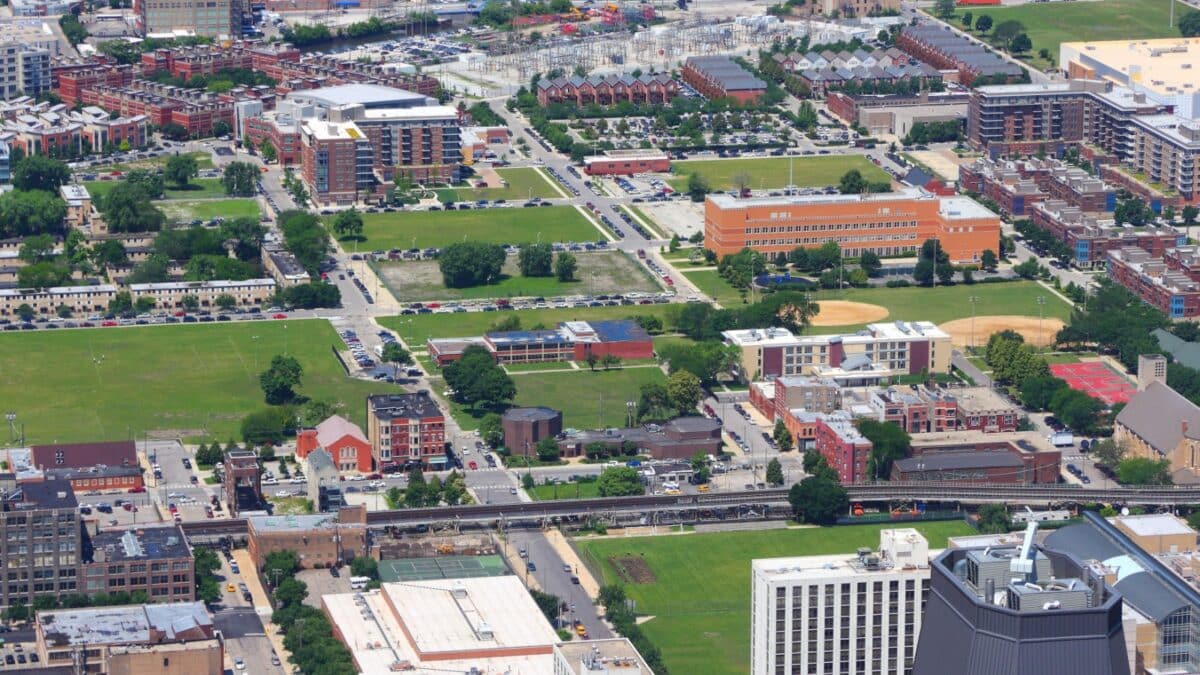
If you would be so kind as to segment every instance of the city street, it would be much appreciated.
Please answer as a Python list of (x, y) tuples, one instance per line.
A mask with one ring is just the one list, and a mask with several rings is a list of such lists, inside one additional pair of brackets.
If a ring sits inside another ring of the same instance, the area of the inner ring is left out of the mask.
[(577, 574), (574, 568), (568, 573), (564, 568), (565, 563), (543, 533), (537, 530), (511, 529), (507, 531), (506, 546), (520, 550), (523, 546), (528, 554), (525, 560), (536, 567), (536, 571), (515, 570), (525, 580), (531, 575), (543, 591), (557, 596), (568, 604), (568, 613), (563, 616), (569, 623), (577, 619), (583, 623), (590, 637), (596, 639), (612, 637), (612, 633), (602, 621), (593, 602), (581, 585), (572, 583), (571, 577)]

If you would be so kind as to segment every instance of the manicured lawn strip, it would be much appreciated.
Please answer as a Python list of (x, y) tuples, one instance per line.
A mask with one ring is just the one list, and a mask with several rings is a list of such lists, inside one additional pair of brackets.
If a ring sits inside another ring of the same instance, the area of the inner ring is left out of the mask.
[[(962, 28), (960, 17), (964, 11), (970, 11), (975, 18), (988, 14), (997, 26), (1004, 21), (1015, 20), (1023, 24), (1034, 48), (1023, 56), (1041, 69), (1052, 64), (1037, 56), (1040, 49), (1047, 48), (1057, 64), (1060, 42), (1180, 38), (1179, 29), (1168, 26), (1170, 7), (1167, 0), (1104, 0), (1088, 2), (1032, 3), (1009, 7), (959, 7), (954, 17), (947, 21), (957, 28)], [(1176, 21), (1183, 15), (1177, 12)]]
[[(525, 363), (504, 364), (505, 370), (512, 374), (552, 370), (559, 370), (572, 369), (571, 362), (567, 361), (557, 361), (553, 362)], [(580, 366), (586, 368), (585, 363)]]
[[(435, 247), (443, 247), (466, 240), (513, 244), (538, 241), (539, 235), (542, 242), (584, 242), (595, 241), (602, 236), (574, 207), (557, 206), (534, 208), (495, 208), (460, 211), (436, 211), (363, 214), (365, 241), (358, 244), (359, 250), (400, 249)], [(325, 220), (332, 222), (332, 215)]]
[(598, 487), (599, 483), (595, 481), (581, 483), (543, 484), (535, 486), (533, 490), (527, 490), (531, 497), (536, 500), (577, 499), (599, 498)]
[[(598, 370), (593, 372), (586, 369), (568, 372), (516, 373), (512, 375), (517, 388), (515, 406), (549, 406), (563, 411), (564, 427), (587, 428), (624, 427), (626, 422), (626, 401), (638, 399), (641, 385), (651, 383), (665, 384), (666, 376), (659, 368), (628, 368), (606, 371)], [(478, 428), (479, 420), (490, 411), (484, 408), (470, 409), (452, 401), (450, 411), (463, 429), (470, 430)], [(444, 382), (436, 377), (433, 386), (444, 390)]]
[(341, 342), (327, 320), (281, 321), (47, 331), (0, 334), (0, 390), (22, 393), (9, 404), (25, 427), (29, 443), (117, 440), (167, 430), (186, 437), (201, 436), (206, 425), (211, 438), (223, 441), (238, 436), (241, 418), (265, 405), (257, 377), (274, 355), (286, 353), (298, 359), (304, 370), (300, 394), (344, 404), (341, 413), (361, 424), (365, 418), (364, 396), (386, 390), (388, 385), (348, 379), (329, 350)]
[[(629, 597), (637, 602), (637, 613), (656, 617), (640, 625), (650, 640), (661, 650), (670, 672), (715, 675), (743, 675), (748, 672), (750, 657), (750, 599), (751, 561), (758, 558), (838, 554), (852, 555), (858, 546), (878, 547), (880, 531), (893, 525), (872, 525), (650, 537), (600, 539), (575, 542), (592, 571), (601, 573), (604, 583), (622, 583)], [(925, 535), (931, 549), (944, 548), (948, 536), (971, 534), (975, 531), (961, 521), (910, 524)], [(642, 559), (656, 575), (654, 584), (630, 584), (619, 577), (608, 559), (628, 556)]]
[(519, 318), (524, 330), (539, 325), (551, 328), (561, 322), (573, 320), (610, 320), (646, 315), (658, 316), (665, 321), (669, 304), (655, 304), (612, 307), (598, 307), (519, 310), (500, 312), (472, 312), (456, 314), (433, 314), (380, 317), (378, 323), (395, 331), (413, 348), (423, 348), (427, 338), (467, 337), (481, 335), (489, 330), (499, 320), (514, 316)]
[(675, 190), (686, 190), (688, 174), (697, 173), (706, 178), (711, 189), (721, 191), (733, 188), (731, 178), (738, 173), (750, 174), (750, 189), (771, 189), (788, 186), (789, 174), (794, 185), (801, 187), (815, 187), (836, 186), (843, 174), (852, 169), (858, 169), (867, 181), (889, 181), (890, 176), (861, 155), (844, 155), (788, 158), (783, 157), (713, 160), (686, 160), (672, 163), (672, 171), (678, 176), (668, 181)]
[[(981, 299), (976, 306), (976, 316), (995, 315), (1017, 315), (1037, 317), (1039, 308), (1035, 301), (1039, 295), (1045, 298), (1044, 317), (1069, 320), (1071, 307), (1048, 290), (1035, 282), (1022, 281), (1003, 283), (925, 287), (849, 289), (841, 291), (818, 291), (811, 296), (816, 300), (845, 300), (886, 306), (890, 313), (884, 320), (928, 321), (939, 323), (971, 316), (970, 295)], [(814, 333), (832, 333), (860, 327), (862, 323), (849, 326), (822, 326), (809, 329)]]
[[(741, 294), (721, 276), (717, 270), (688, 271), (684, 269), (680, 272), (690, 281), (713, 300), (725, 307), (731, 307), (743, 304)], [(746, 297), (749, 301), (749, 292)]]
[[(498, 168), (497, 173), (507, 182), (507, 186), (491, 188), (473, 188), (469, 187), (453, 188), (446, 192), (445, 196), (454, 195), (454, 199), (461, 201), (476, 201), (482, 199), (493, 200), (498, 199), (526, 201), (532, 197), (548, 198), (559, 198), (563, 197), (543, 175), (532, 167)], [(439, 198), (443, 197), (442, 191), (439, 191)]]
[(207, 221), (219, 216), (228, 220), (243, 217), (258, 219), (261, 215), (261, 210), (258, 202), (254, 199), (214, 199), (210, 200), (154, 202), (166, 213), (168, 219), (181, 223), (187, 223), (194, 219)]

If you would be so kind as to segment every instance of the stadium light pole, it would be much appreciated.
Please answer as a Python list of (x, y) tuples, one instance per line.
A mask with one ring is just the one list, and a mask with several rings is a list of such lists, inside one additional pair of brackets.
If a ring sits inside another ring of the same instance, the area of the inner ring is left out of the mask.
[(979, 296), (971, 295), (967, 299), (971, 306), (972, 315), (971, 328), (970, 346), (973, 350), (975, 347), (975, 323), (976, 307), (980, 300)]
[(1039, 324), (1038, 337), (1041, 338), (1043, 321), (1044, 307), (1046, 300), (1045, 296), (1040, 295), (1035, 299), (1039, 309)]

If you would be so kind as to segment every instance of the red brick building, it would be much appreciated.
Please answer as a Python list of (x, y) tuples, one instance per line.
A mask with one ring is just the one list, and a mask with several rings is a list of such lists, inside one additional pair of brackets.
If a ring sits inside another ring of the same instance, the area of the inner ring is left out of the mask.
[(923, 443), (918, 439), (913, 442), (910, 457), (893, 462), (891, 480), (899, 482), (916, 482), (931, 481), (974, 484), (1056, 484), (1060, 475), (1061, 451), (1042, 446), (1042, 440), (1031, 432), (1017, 438), (977, 441), (953, 439)]
[(372, 471), (373, 461), (370, 441), (358, 426), (338, 415), (334, 415), (312, 428), (301, 429), (297, 438), (296, 458), (305, 459), (314, 450), (323, 449), (328, 453), (340, 472), (351, 472), (368, 473)]
[(132, 84), (137, 74), (133, 66), (97, 63), (74, 64), (57, 75), (56, 91), (64, 104), (70, 107), (83, 100), (84, 89), (100, 86), (109, 87), (128, 87)]
[(648, 75), (619, 75), (540, 79), (536, 86), (539, 103), (547, 105), (565, 101), (581, 106), (590, 104), (609, 105), (621, 102), (644, 103), (668, 103), (679, 95), (679, 85), (669, 74), (660, 73)]
[(447, 461), (445, 446), (445, 415), (426, 390), (414, 393), (375, 395), (367, 397), (367, 436), (371, 445), (374, 470), (388, 472), (400, 470), (406, 467), (443, 468)]
[(649, 334), (632, 320), (608, 321), (572, 321), (561, 323), (553, 330), (491, 332), (484, 336), (483, 345), (499, 363), (527, 363), (565, 361), (586, 361), (589, 354), (597, 358), (613, 355), (623, 359), (644, 359), (653, 357), (653, 343)]
[(769, 420), (784, 419), (791, 410), (800, 409), (810, 412), (830, 413), (840, 408), (842, 400), (842, 388), (833, 379), (805, 376), (776, 377), (773, 381), (753, 383), (749, 389), (749, 402)]
[(816, 413), (814, 428), (814, 449), (824, 457), (830, 467), (837, 471), (839, 479), (844, 485), (871, 479), (867, 474), (867, 462), (873, 444), (856, 429), (849, 414), (843, 411), (836, 411), (829, 414)]
[(754, 76), (743, 67), (725, 56), (705, 56), (701, 57), (688, 57), (681, 70), (682, 80), (703, 96), (710, 99), (731, 98), (741, 103), (753, 103), (766, 92), (766, 83)]
[(1174, 320), (1190, 319), (1200, 316), (1200, 282), (1188, 274), (1195, 266), (1192, 262), (1183, 263), (1184, 256), (1194, 260), (1198, 254), (1195, 246), (1180, 247), (1178, 252), (1170, 255), (1174, 269), (1163, 259), (1156, 258), (1144, 250), (1128, 247), (1108, 252), (1107, 272), (1110, 278), (1125, 287), (1144, 301), (1158, 309)]
[(584, 158), (585, 173), (595, 176), (616, 175), (631, 175), (643, 173), (664, 173), (670, 170), (670, 159), (665, 153), (655, 150), (650, 150), (630, 149), (632, 150), (610, 150), (601, 155)]
[(37, 445), (30, 447), (33, 467), (48, 472), (61, 472), (63, 478), (70, 479), (73, 490), (82, 491), (113, 489), (130, 489), (143, 487), (143, 483), (134, 440), (87, 443)]

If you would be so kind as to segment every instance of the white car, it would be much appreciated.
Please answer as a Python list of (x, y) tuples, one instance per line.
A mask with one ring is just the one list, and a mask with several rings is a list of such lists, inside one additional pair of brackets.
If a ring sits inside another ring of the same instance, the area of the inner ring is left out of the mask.
[(245, 670), (246, 666), (244, 660), (240, 657), (234, 657), (234, 665), (237, 670)]
[(301, 484), (305, 483), (305, 478), (294, 477), (289, 480), (289, 483), (294, 484)]
[(353, 475), (355, 476), (350, 476), (347, 480), (355, 482), (357, 482), (365, 480), (365, 477), (361, 475)]

